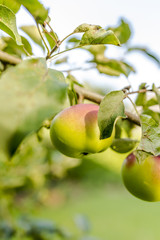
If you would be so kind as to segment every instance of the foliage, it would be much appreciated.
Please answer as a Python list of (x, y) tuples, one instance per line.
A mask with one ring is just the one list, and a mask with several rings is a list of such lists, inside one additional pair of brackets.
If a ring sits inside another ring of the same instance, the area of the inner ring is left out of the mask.
[[(33, 197), (33, 201), (39, 201), (37, 191), (43, 191), (46, 186), (53, 187), (56, 183), (61, 181), (66, 174), (72, 175), (72, 167), (77, 167), (80, 161), (71, 159), (61, 155), (51, 144), (49, 133), (51, 119), (60, 111), (69, 105), (90, 101), (100, 104), (100, 108), (98, 116), (98, 122), (102, 138), (108, 138), (114, 125), (116, 130), (115, 139), (110, 148), (119, 154), (127, 154), (134, 150), (138, 161), (142, 161), (149, 155), (160, 155), (160, 140), (159, 131), (160, 115), (159, 111), (160, 101), (159, 87), (154, 84), (151, 88), (145, 83), (140, 82), (139, 88), (136, 92), (131, 91), (131, 86), (103, 95), (99, 95), (97, 90), (91, 91), (82, 83), (82, 79), (77, 80), (71, 72), (77, 69), (70, 69), (69, 58), (57, 58), (62, 54), (77, 48), (90, 53), (90, 60), (83, 64), (88, 68), (81, 68), (77, 70), (88, 70), (95, 68), (100, 75), (116, 76), (118, 81), (120, 75), (124, 75), (127, 79), (136, 69), (128, 62), (127, 57), (131, 51), (142, 52), (160, 66), (160, 58), (147, 47), (141, 46), (132, 46), (131, 42), (132, 30), (129, 22), (122, 18), (116, 26), (103, 27), (86, 23), (77, 26), (72, 32), (60, 40), (51, 25), (48, 11), (39, 0), (28, 1), (22, 0), (2, 0), (0, 4), (0, 11), (1, 15), (0, 24), (1, 35), (0, 42), (0, 145), (0, 216), (2, 220), (0, 226), (0, 233), (5, 240), (16, 234), (16, 227), (21, 228), (21, 236), (28, 235), (27, 239), (49, 239), (48, 234), (59, 234), (60, 239), (71, 239), (63, 230), (52, 223), (23, 219), (13, 225), (8, 220), (9, 210), (14, 208), (16, 198), (24, 194)], [(17, 29), (16, 15), (22, 5), (31, 14), (35, 21), (35, 25), (22, 26)], [(123, 49), (123, 53), (120, 59), (116, 58), (112, 59), (107, 56), (109, 45)], [(126, 111), (125, 99), (129, 99), (134, 106), (135, 114)], [(137, 128), (136, 123), (142, 131), (141, 139), (132, 137), (132, 131)], [(34, 56), (34, 48), (35, 44), (39, 46), (43, 53), (43, 57)], [(63, 72), (57, 70), (59, 65), (66, 63), (68, 70)], [(77, 222), (82, 231), (86, 230), (82, 219), (78, 218)], [(131, 94), (137, 94), (134, 103), (131, 98)], [(95, 239), (85, 235), (80, 239)], [(66, 48), (62, 51), (58, 51), (61, 44)], [(47, 66), (51, 60), (53, 64), (51, 69)], [(22, 35), (18, 34), (21, 29)]]
[(69, 230), (63, 227), (60, 227), (56, 224), (51, 221), (44, 219), (36, 219), (29, 217), (22, 216), (20, 219), (18, 219), (14, 225), (10, 224), (9, 223), (4, 221), (0, 223), (0, 237), (4, 239), (16, 239), (18, 240), (24, 238), (22, 239), (42, 240), (61, 239), (65, 239), (72, 240), (73, 238), (77, 240), (83, 240), (81, 239), (92, 240), (97, 240), (99, 239), (90, 235), (90, 223), (86, 216), (81, 215), (77, 215), (76, 217), (75, 215), (75, 228), (79, 228), (77, 229), (80, 230), (80, 236), (75, 236), (75, 234), (70, 232)]

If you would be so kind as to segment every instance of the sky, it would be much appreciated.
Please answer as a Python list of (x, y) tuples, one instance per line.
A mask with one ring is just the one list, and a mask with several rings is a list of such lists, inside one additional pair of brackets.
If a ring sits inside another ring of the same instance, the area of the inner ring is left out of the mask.
[[(114, 0), (110, 1), (102, 0), (83, 0), (79, 1), (71, 0), (40, 0), (49, 10), (49, 14), (51, 18), (51, 25), (60, 38), (61, 39), (70, 33), (79, 25), (83, 23), (86, 23), (99, 25), (104, 28), (108, 26), (117, 25), (121, 17), (125, 18), (131, 25), (132, 31), (132, 37), (130, 41), (130, 45), (136, 45), (148, 47), (153, 52), (160, 57), (160, 30), (159, 26), (160, 22), (160, 0), (136, 0), (132, 1), (126, 0)], [(96, 70), (81, 72), (83, 71), (74, 71), (74, 74), (80, 82), (86, 82), (98, 86), (102, 86), (107, 89), (111, 85), (113, 85), (115, 89), (120, 89), (126, 86), (130, 83), (135, 91), (141, 82), (145, 82), (149, 85), (155, 83), (158, 87), (160, 84), (160, 69), (156, 63), (147, 58), (142, 54), (135, 52), (127, 55), (124, 59), (129, 63), (134, 66), (136, 70), (136, 74), (131, 74), (127, 80), (123, 75), (119, 78), (115, 77), (109, 77), (103, 74), (99, 74)], [(73, 61), (73, 67), (83, 67), (86, 60), (88, 60), (89, 56), (86, 51), (79, 50), (75, 50), (62, 55), (60, 56), (63, 57), (68, 55), (72, 63)], [(17, 14), (17, 21), (19, 25), (34, 24), (34, 22), (31, 16), (22, 10)], [(119, 47), (109, 45), (107, 49), (106, 55), (112, 58), (120, 58), (122, 51)], [(40, 53), (38, 48), (36, 54)]]

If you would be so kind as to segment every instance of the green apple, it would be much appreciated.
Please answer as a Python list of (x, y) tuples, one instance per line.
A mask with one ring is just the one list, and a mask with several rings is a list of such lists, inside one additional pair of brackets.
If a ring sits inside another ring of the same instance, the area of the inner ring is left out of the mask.
[(122, 176), (124, 184), (130, 193), (139, 198), (143, 200), (150, 201), (160, 201), (160, 156), (148, 156), (144, 161), (140, 162), (137, 161), (135, 156), (132, 152), (124, 161), (122, 167)]
[(80, 158), (91, 153), (96, 153), (101, 152), (108, 148), (111, 144), (113, 140), (114, 136), (114, 129), (110, 137), (106, 139), (100, 140), (100, 132), (97, 119), (98, 114), (99, 106), (95, 104), (78, 104), (65, 109), (57, 115), (55, 117), (52, 121), (50, 129), (50, 134), (52, 142), (57, 149), (62, 153), (70, 157), (76, 158)]

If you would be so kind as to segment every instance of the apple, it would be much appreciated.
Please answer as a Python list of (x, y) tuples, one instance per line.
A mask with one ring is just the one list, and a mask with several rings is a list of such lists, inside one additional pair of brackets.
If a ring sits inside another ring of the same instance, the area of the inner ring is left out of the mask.
[(65, 109), (55, 116), (55, 117), (52, 121), (50, 129), (50, 134), (51, 140), (55, 147), (62, 153), (67, 156), (75, 158), (80, 158), (91, 153), (96, 153), (101, 152), (108, 148), (112, 143), (114, 136), (114, 130), (112, 131), (112, 135), (106, 139), (100, 140), (100, 132), (97, 119), (98, 114), (99, 106), (95, 104), (78, 104)]
[(136, 161), (136, 157), (132, 152), (124, 161), (122, 165), (122, 178), (125, 186), (131, 194), (132, 194), (138, 198), (148, 201), (160, 201), (160, 156), (149, 156), (144, 160), (141, 162)]

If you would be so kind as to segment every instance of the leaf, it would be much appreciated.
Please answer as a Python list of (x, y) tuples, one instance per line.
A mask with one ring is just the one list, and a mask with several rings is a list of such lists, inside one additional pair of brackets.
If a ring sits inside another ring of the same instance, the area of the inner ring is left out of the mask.
[(155, 156), (160, 155), (160, 128), (158, 123), (156, 123), (152, 117), (147, 115), (141, 115), (142, 133), (142, 137), (139, 145), (137, 149), (138, 150), (143, 151), (150, 154), (155, 155)]
[(5, 32), (15, 40), (18, 45), (22, 45), (21, 38), (19, 34), (18, 33), (16, 25), (16, 19), (15, 15), (12, 10), (11, 10), (7, 7), (3, 5), (0, 5), (0, 29)]
[(33, 55), (32, 50), (32, 48), (30, 44), (26, 38), (22, 36), (21, 35), (23, 46), (24, 44), (23, 52), (25, 52), (26, 53), (24, 49), (25, 48), (30, 55)]
[(55, 61), (55, 64), (59, 64), (66, 63), (68, 61), (68, 57), (65, 57), (61, 58)]
[(83, 85), (79, 83), (77, 79), (71, 74), (68, 74), (66, 78), (66, 82), (70, 84), (71, 82), (79, 86), (83, 87)]
[(129, 64), (125, 62), (121, 61), (123, 65), (125, 65), (125, 67), (124, 67), (126, 72), (126, 76), (130, 76), (129, 75), (131, 72), (136, 73), (136, 71), (133, 66), (132, 66)]
[(32, 48), (30, 44), (27, 39), (22, 36), (21, 37), (23, 45), (24, 46), (18, 45), (17, 45), (13, 39), (9, 37), (4, 37), (2, 38), (3, 40), (6, 44), (3, 49), (3, 51), (4, 51), (10, 54), (15, 55), (19, 57), (22, 57), (22, 53), (23, 55), (25, 54), (26, 56), (26, 53), (24, 49), (24, 47), (31, 56), (32, 54)]
[(16, 1), (12, 0), (0, 0), (0, 4), (4, 5), (9, 8), (15, 13), (17, 13), (20, 8), (21, 4)]
[(28, 26), (23, 26), (22, 25), (21, 30), (27, 34), (32, 40), (44, 50), (44, 47), (42, 43), (42, 40), (38, 31), (37, 27), (34, 25), (26, 25)]
[(86, 23), (79, 25), (74, 31), (74, 33), (80, 33), (85, 32), (91, 30), (97, 30), (101, 29), (101, 26), (97, 25), (87, 24)]
[(100, 73), (101, 73), (112, 76), (120, 76), (120, 72), (115, 69), (110, 67), (106, 65), (104, 65), (98, 64), (97, 67), (96, 67), (99, 72)]
[(160, 121), (160, 113), (158, 112), (152, 111), (151, 109), (147, 109), (143, 111), (143, 114), (148, 115), (149, 115), (153, 118), (155, 122), (159, 123)]
[(37, 0), (16, 0), (16, 1), (24, 6), (30, 13), (35, 19), (37, 23), (39, 23), (43, 24), (46, 19), (47, 19), (48, 15), (48, 10), (46, 10), (42, 4)]
[(104, 56), (97, 56), (94, 61), (95, 62), (97, 63), (97, 68), (100, 73), (103, 73), (107, 75), (116, 76), (121, 76), (119, 75), (124, 74), (127, 78), (131, 72), (135, 72), (134, 68), (128, 64), (122, 61), (121, 61), (114, 59), (109, 59)]
[(121, 44), (122, 44), (126, 43), (129, 39), (131, 35), (131, 30), (129, 25), (125, 20), (121, 19), (120, 18), (120, 22), (119, 26), (115, 27), (109, 27), (108, 30), (112, 30), (115, 34), (119, 40)]
[(139, 141), (128, 138), (120, 138), (118, 139), (114, 139), (112, 144), (111, 147), (113, 150), (119, 153), (126, 153), (134, 149), (136, 146), (138, 142)]
[(67, 89), (68, 96), (70, 104), (70, 106), (76, 105), (78, 102), (77, 96), (76, 92), (75, 92), (73, 87), (71, 87)]
[(76, 37), (73, 37), (68, 39), (68, 43), (79, 43), (80, 41), (80, 39)]
[[(136, 105), (139, 106), (145, 106), (147, 101), (147, 99), (146, 92), (142, 93), (138, 93), (137, 97), (135, 101)], [(139, 87), (139, 90), (146, 89), (147, 87), (146, 83), (141, 83)]]
[(150, 156), (152, 156), (152, 154), (146, 152), (141, 150), (138, 150), (134, 151), (134, 153), (138, 162), (140, 163)]
[(100, 56), (104, 56), (105, 50), (106, 50), (106, 46), (104, 45), (93, 45), (89, 46), (85, 46), (82, 48), (88, 51), (92, 54), (94, 55), (94, 57)]
[(29, 133), (37, 131), (40, 127), (45, 119), (51, 118), (56, 113), (61, 109), (64, 100), (66, 96), (66, 86), (63, 75), (61, 72), (51, 69), (47, 69), (46, 62), (43, 58), (36, 59), (32, 59), (26, 60), (21, 63), (15, 67), (12, 67), (5, 71), (1, 78), (0, 83), (0, 110), (1, 114), (0, 123), (0, 150), (6, 151), (10, 156), (13, 155), (17, 148), (21, 142)]
[(150, 50), (149, 49), (137, 46), (133, 47), (128, 48), (127, 52), (128, 51), (129, 52), (134, 51), (138, 51), (143, 53), (147, 55), (148, 56), (157, 63), (158, 63), (159, 67), (160, 65), (160, 58), (154, 53), (150, 52)]
[(3, 70), (4, 72), (4, 66), (2, 62), (0, 62), (0, 74)]
[(147, 101), (145, 105), (147, 107), (153, 106), (158, 104), (158, 103), (157, 99), (153, 98), (151, 98), (148, 100)]
[(132, 136), (132, 131), (134, 127), (135, 129), (135, 127), (134, 123), (133, 123), (127, 119), (123, 120), (125, 119), (120, 118), (116, 121), (115, 130), (115, 138), (131, 138)]
[(49, 44), (51, 50), (52, 48), (53, 50), (53, 48), (56, 44), (55, 40), (56, 41), (58, 41), (58, 37), (56, 33), (52, 31), (50, 31), (49, 34), (46, 32), (44, 32), (44, 34)]
[(3, 39), (1, 37), (0, 39), (0, 50), (3, 50), (7, 45)]
[(78, 97), (76, 92), (74, 88), (74, 84), (80, 85), (74, 76), (70, 74), (68, 74), (68, 76), (66, 78), (66, 82), (68, 83), (68, 87), (67, 92), (68, 90), (68, 96), (70, 103), (71, 107), (72, 106), (78, 103)]
[(116, 121), (119, 117), (126, 117), (124, 111), (124, 107), (123, 100), (125, 96), (126, 95), (122, 92), (124, 91), (112, 91), (104, 97), (100, 104), (100, 106), (98, 114), (98, 123), (100, 131), (100, 139), (104, 139), (110, 137), (112, 133), (114, 125)]
[(118, 46), (120, 46), (120, 43), (118, 39), (114, 33), (112, 32), (114, 31), (109, 30), (107, 31), (103, 29), (98, 29), (100, 30), (89, 30), (84, 33), (79, 44), (81, 46), (89, 45), (106, 44), (110, 44)]
[(160, 108), (160, 92), (158, 88), (157, 89), (154, 83), (152, 87), (154, 93), (155, 93), (159, 106)]

